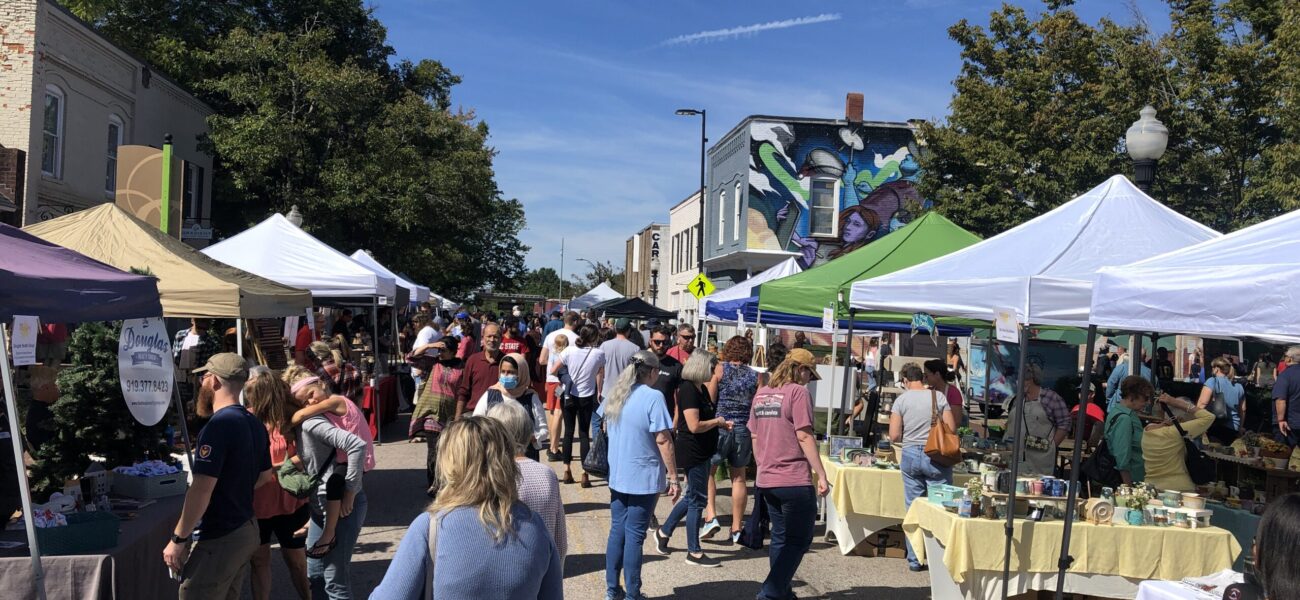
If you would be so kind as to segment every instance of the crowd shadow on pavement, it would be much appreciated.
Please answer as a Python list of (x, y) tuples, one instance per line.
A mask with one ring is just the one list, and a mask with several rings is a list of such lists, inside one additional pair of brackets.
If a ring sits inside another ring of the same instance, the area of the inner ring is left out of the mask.
[[(565, 557), (564, 570), (565, 579), (593, 573), (599, 573), (603, 576), (606, 566), (606, 555), (602, 552), (590, 554), (571, 554)], [(643, 556), (643, 566), (667, 560), (668, 557), (646, 552)]]
[(607, 512), (610, 508), (609, 503), (591, 502), (575, 502), (564, 505), (566, 516), (572, 516), (586, 512), (605, 511)]

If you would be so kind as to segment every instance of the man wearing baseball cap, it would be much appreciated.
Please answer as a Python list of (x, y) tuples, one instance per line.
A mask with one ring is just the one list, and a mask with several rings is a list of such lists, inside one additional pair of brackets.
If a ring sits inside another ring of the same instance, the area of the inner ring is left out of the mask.
[(193, 465), (193, 483), (187, 492), (182, 512), (162, 557), (169, 568), (180, 576), (180, 600), (235, 598), (241, 593), (249, 562), (260, 543), (259, 529), (253, 519), (253, 490), (272, 480), (268, 434), (263, 424), (239, 403), (240, 392), (248, 378), (248, 368), (245, 360), (237, 354), (222, 353), (211, 356), (206, 364), (193, 371), (200, 376), (198, 413), (211, 418), (199, 434)]

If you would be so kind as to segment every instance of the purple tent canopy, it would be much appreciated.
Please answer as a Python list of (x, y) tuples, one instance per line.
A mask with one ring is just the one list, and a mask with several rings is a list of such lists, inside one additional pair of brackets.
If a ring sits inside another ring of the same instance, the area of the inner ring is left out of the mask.
[(127, 273), (68, 249), (47, 242), (8, 225), (0, 224), (0, 320), (7, 322), (15, 315), (38, 316), (43, 322), (88, 322), (161, 316), (162, 312), (155, 278)]

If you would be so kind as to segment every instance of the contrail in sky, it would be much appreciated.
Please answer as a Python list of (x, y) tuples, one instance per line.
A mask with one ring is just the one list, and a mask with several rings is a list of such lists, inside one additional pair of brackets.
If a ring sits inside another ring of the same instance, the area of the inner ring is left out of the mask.
[(756, 34), (761, 32), (841, 20), (841, 14), (828, 14), (797, 18), (723, 29), (706, 31), (673, 37), (662, 42), (663, 46), (719, 41), (738, 38), (742, 36)]

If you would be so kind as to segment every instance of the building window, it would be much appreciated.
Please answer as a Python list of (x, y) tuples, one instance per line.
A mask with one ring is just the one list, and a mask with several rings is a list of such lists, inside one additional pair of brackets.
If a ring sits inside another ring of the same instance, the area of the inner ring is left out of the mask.
[(52, 85), (46, 87), (43, 124), (42, 170), (45, 175), (60, 179), (62, 175), (62, 156), (64, 133), (65, 107), (65, 96), (61, 89)]
[(834, 237), (837, 233), (838, 225), (836, 212), (839, 180), (830, 178), (817, 178), (812, 181), (809, 202), (810, 211), (809, 222), (809, 233), (813, 236), (823, 236)]
[(203, 202), (204, 169), (197, 164), (186, 162), (183, 177), (182, 197), (186, 205), (184, 219), (191, 219), (197, 223), (201, 223), (203, 216)]
[(123, 135), (124, 127), (122, 119), (116, 115), (110, 115), (107, 130), (105, 185), (104, 189), (106, 196), (113, 198), (116, 193), (116, 175), (118, 159), (118, 148), (123, 142)]
[(734, 214), (734, 219), (733, 240), (740, 240), (743, 222), (741, 212), (741, 190), (740, 183), (736, 181), (733, 192)]
[(725, 238), (724, 234), (725, 230), (725, 220), (726, 194), (725, 190), (719, 192), (717, 212), (718, 216), (718, 244), (719, 246), (723, 245)]

